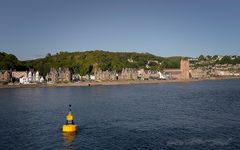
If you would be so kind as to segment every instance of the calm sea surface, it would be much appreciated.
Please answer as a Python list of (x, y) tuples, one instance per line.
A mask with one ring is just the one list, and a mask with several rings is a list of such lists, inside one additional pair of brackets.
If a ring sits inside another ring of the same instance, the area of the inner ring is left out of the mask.
[[(184, 83), (145, 84), (137, 85), (104, 86), (86, 87), (39, 88), (0, 89), (0, 149), (55, 149), (59, 150), (64, 149), (80, 149), (84, 150), (107, 149), (117, 150), (122, 149), (185, 149), (197, 149), (201, 150), (214, 149), (229, 150), (240, 149), (240, 80), (234, 79), (230, 80), (206, 81)], [(65, 122), (65, 117), (68, 112), (68, 104), (72, 104), (72, 111), (79, 128), (77, 134), (61, 134), (61, 125)]]

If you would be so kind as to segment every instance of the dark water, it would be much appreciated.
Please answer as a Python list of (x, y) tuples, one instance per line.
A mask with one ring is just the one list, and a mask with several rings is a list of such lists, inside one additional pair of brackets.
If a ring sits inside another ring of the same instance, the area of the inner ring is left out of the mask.
[[(92, 150), (97, 149), (111, 149), (115, 150), (124, 149), (197, 149), (201, 150), (212, 149), (225, 149), (227, 150), (240, 149), (240, 80), (203, 81), (199, 82), (183, 83), (155, 84), (133, 85), (109, 86), (82, 87), (44, 88), (0, 89), (0, 149), (84, 149)], [(79, 125), (79, 130), (76, 135), (63, 135), (60, 130), (61, 126), (65, 121), (69, 103), (72, 104), (73, 113), (75, 117), (75, 122)]]

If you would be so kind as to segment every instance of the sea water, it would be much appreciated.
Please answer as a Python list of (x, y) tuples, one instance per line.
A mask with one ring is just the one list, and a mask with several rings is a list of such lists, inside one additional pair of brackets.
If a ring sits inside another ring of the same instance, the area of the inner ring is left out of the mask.
[[(28, 88), (0, 89), (0, 149), (72, 149), (82, 149), (86, 150), (105, 149), (113, 149), (111, 150), (126, 149), (194, 149), (198, 150), (215, 149), (231, 150), (236, 149), (240, 149), (240, 79), (232, 79), (230, 80), (223, 80), (191, 82), (152, 84), (127, 85), (105, 86), (79, 87), (43, 88)], [(69, 104), (72, 104), (72, 111), (75, 118), (75, 122), (78, 126), (78, 132), (75, 134), (62, 134), (61, 127), (65, 122)]]

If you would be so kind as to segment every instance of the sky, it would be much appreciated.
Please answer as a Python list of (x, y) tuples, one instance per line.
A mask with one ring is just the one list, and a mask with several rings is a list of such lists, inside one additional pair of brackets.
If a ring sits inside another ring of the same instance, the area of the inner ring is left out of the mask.
[(21, 60), (33, 59), (41, 57), (45, 57), (47, 53), (55, 54), (60, 51), (70, 51), (68, 52), (90, 50), (123, 51), (146, 52), (165, 57), (172, 56), (185, 56), (196, 57), (200, 55), (240, 55), (240, 0), (0, 0), (0, 51), (14, 54)]

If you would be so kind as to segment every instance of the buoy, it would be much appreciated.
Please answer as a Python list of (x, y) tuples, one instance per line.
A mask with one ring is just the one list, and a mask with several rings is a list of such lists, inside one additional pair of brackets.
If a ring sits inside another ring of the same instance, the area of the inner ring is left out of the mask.
[(71, 111), (71, 105), (69, 105), (69, 112), (67, 116), (66, 117), (66, 124), (64, 124), (62, 128), (62, 132), (76, 132), (77, 130), (77, 125), (74, 124), (74, 118)]

